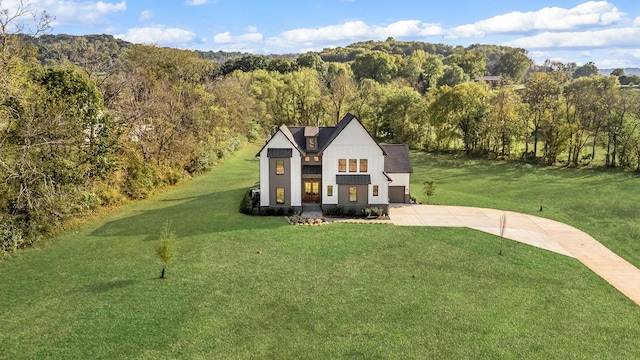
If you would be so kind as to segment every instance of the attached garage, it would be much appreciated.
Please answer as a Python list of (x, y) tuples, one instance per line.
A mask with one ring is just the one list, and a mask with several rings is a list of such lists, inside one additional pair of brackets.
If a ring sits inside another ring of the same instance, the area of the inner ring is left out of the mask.
[(389, 186), (389, 199), (390, 203), (405, 203), (407, 202), (405, 198), (405, 186)]
[(406, 144), (397, 145), (381, 145), (386, 154), (385, 161), (385, 173), (390, 182), (388, 187), (389, 203), (410, 203), (410, 174), (413, 173), (409, 149)]

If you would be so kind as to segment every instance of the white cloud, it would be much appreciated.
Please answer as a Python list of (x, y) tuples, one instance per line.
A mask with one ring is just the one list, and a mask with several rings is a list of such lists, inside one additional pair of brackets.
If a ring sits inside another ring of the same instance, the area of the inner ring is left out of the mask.
[(130, 28), (125, 34), (114, 35), (116, 37), (133, 43), (150, 44), (154, 44), (172, 46), (180, 46), (191, 43), (198, 40), (196, 34), (187, 30), (176, 28), (168, 28), (164, 26), (153, 26), (151, 27)]
[(398, 21), (383, 28), (373, 27), (372, 32), (378, 34), (378, 38), (397, 37), (407, 37), (416, 36), (423, 37), (440, 35), (444, 33), (444, 30), (437, 24), (433, 24), (423, 23), (418, 20), (406, 20), (402, 21)]
[[(93, 1), (81, 1), (83, 2), (64, 0), (33, 0), (22, 3), (22, 8), (27, 9), (34, 13), (39, 14), (45, 12), (56, 19), (50, 25), (59, 26), (73, 24), (98, 24), (105, 23), (108, 15), (120, 12), (127, 11), (126, 1), (115, 2)], [(0, 4), (2, 8), (7, 10), (12, 16), (21, 5), (21, 1), (17, 0), (0, 0)], [(23, 17), (26, 23), (34, 21), (28, 16)]]
[(206, 4), (210, 1), (208, 0), (189, 0), (184, 3), (191, 6), (196, 6)]
[(364, 21), (351, 21), (338, 25), (333, 25), (317, 28), (305, 28), (286, 31), (276, 38), (285, 43), (301, 43), (306, 44), (312, 42), (326, 42), (343, 40), (368, 39), (384, 39), (388, 37), (403, 37), (418, 36), (423, 37), (442, 34), (443, 30), (439, 25), (423, 23), (418, 20), (405, 20), (396, 22), (384, 27), (373, 25), (367, 25)]
[(247, 28), (248, 32), (242, 35), (235, 36), (228, 32), (216, 34), (213, 41), (218, 44), (224, 44), (224, 50), (235, 51), (256, 51), (256, 48), (260, 48), (259, 52), (275, 53), (280, 52), (296, 52), (312, 50), (316, 51), (326, 47), (333, 47), (338, 44), (350, 41), (367, 40), (383, 40), (389, 37), (405, 38), (416, 37), (424, 37), (442, 35), (444, 31), (440, 25), (436, 24), (423, 23), (418, 20), (406, 20), (395, 22), (386, 26), (368, 25), (359, 19), (341, 24), (315, 28), (303, 28), (285, 31), (279, 35), (265, 39), (262, 34), (258, 33), (256, 28), (252, 26)]
[(631, 27), (629, 28), (622, 28), (577, 32), (567, 32), (557, 33), (547, 32), (506, 42), (504, 45), (529, 49), (570, 48), (594, 48), (619, 47), (623, 48), (640, 47), (640, 27)]
[(600, 69), (611, 68), (617, 68), (638, 67), (638, 62), (640, 59), (640, 50), (636, 49), (631, 50), (618, 50), (610, 51), (605, 53), (601, 56), (601, 60), (596, 60), (596, 64)]
[(139, 17), (139, 21), (145, 21), (150, 19), (153, 18), (154, 14), (153, 11), (149, 10), (146, 10), (142, 11)]
[(241, 43), (241, 44), (262, 42), (263, 38), (262, 34), (258, 33), (249, 33), (237, 36), (232, 36), (229, 31), (228, 32), (220, 33), (215, 35), (213, 39), (214, 43), (220, 44)]
[(640, 27), (640, 16), (638, 17), (636, 17), (633, 23), (633, 26)]
[(282, 40), (294, 43), (304, 43), (318, 41), (333, 41), (348, 38), (362, 37), (366, 35), (368, 26), (363, 21), (352, 21), (339, 25), (334, 25), (318, 28), (305, 28), (286, 31), (282, 33), (280, 37)]
[(612, 4), (605, 1), (589, 1), (570, 9), (555, 7), (548, 7), (532, 12), (513, 12), (473, 23), (455, 27), (447, 32), (454, 37), (482, 37), (487, 34), (506, 33), (523, 33), (532, 31), (559, 30), (570, 30), (588, 26), (606, 26), (619, 22), (624, 18), (625, 14)]
[(619, 58), (631, 58), (636, 60), (640, 60), (640, 49), (619, 49), (613, 52), (615, 53), (614, 57)]
[(33, 1), (33, 6), (41, 11), (45, 10), (51, 15), (55, 16), (55, 20), (52, 25), (57, 26), (73, 24), (97, 24), (106, 22), (106, 18), (108, 15), (126, 11), (127, 8), (126, 1), (115, 2), (93, 1), (87, 1), (79, 2), (75, 1), (45, 0)]

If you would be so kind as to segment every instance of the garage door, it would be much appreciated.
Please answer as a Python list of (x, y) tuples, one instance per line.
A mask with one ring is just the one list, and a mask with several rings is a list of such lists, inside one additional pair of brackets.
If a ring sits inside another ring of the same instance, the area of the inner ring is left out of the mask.
[(391, 203), (405, 203), (405, 187), (403, 186), (390, 186), (389, 189), (389, 199)]

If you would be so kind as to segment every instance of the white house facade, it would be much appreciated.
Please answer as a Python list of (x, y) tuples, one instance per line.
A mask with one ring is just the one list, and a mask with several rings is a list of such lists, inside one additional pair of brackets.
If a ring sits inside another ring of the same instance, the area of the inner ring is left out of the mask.
[(320, 206), (324, 210), (340, 207), (344, 210), (359, 209), (367, 207), (381, 207), (386, 213), (390, 202), (409, 202), (409, 180), (412, 170), (408, 147), (404, 145), (379, 145), (371, 136), (355, 116), (348, 114), (334, 127), (293, 127), (281, 126), (256, 156), (260, 157), (260, 205), (262, 209), (271, 208), (290, 208), (296, 211), (303, 211), (305, 206)]

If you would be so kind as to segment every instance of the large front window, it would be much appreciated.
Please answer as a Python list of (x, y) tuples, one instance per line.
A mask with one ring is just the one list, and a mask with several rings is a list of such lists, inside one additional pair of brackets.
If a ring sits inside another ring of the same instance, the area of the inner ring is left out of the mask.
[(368, 170), (368, 160), (366, 159), (360, 159), (360, 167), (359, 171), (362, 172), (367, 172)]
[(276, 188), (276, 203), (279, 204), (284, 204), (285, 202), (285, 189), (283, 188)]
[(357, 159), (349, 159), (349, 172), (357, 172)]
[(352, 202), (357, 202), (357, 186), (349, 186), (349, 201)]
[(284, 175), (285, 173), (285, 171), (284, 160), (276, 160), (276, 174), (279, 175)]
[(338, 162), (338, 171), (341, 172), (346, 172), (346, 159), (339, 159)]

